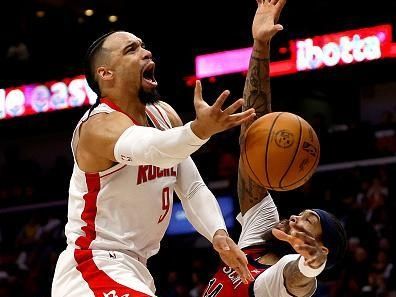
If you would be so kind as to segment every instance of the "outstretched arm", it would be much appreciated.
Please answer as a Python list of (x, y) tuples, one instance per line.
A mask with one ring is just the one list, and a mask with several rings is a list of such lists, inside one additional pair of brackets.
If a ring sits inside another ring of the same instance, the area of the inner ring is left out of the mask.
[(291, 227), (295, 230), (290, 235), (280, 230), (273, 228), (272, 232), (275, 237), (290, 244), (296, 252), (300, 254), (299, 258), (288, 263), (284, 268), (283, 272), (284, 284), (288, 291), (295, 296), (311, 296), (316, 287), (316, 281), (315, 277), (320, 274), (323, 270), (327, 261), (328, 249), (315, 239), (314, 236), (305, 229), (299, 226), (294, 222), (290, 222)]
[[(270, 79), (269, 69), (270, 45), (271, 38), (284, 27), (276, 23), (287, 0), (257, 0), (258, 6), (253, 22), (252, 31), (254, 40), (253, 49), (244, 88), (243, 95), (245, 102), (243, 109), (244, 111), (254, 107), (257, 118), (271, 112), (271, 102)], [(244, 172), (240, 161), (239, 165), (238, 184), (238, 194), (240, 206), (242, 214), (262, 200), (267, 195), (267, 190), (261, 186), (257, 184)], [(254, 120), (254, 118), (245, 122), (241, 126), (240, 141), (241, 153), (243, 148), (245, 133)]]
[(288, 243), (294, 248), (297, 253), (283, 256), (277, 263), (273, 265), (256, 278), (254, 285), (254, 295), (258, 297), (263, 296), (269, 296), (288, 297), (292, 296), (301, 297), (308, 297), (314, 294), (316, 287), (316, 276), (322, 272), (326, 263), (328, 250), (311, 235), (308, 231), (301, 227), (298, 227), (295, 223), (291, 223), (295, 230), (289, 235), (277, 229), (273, 229), (273, 233), (278, 239)]
[[(194, 163), (191, 158), (188, 158), (178, 165), (178, 175), (175, 190), (182, 202), (183, 208), (188, 219), (199, 233), (205, 236), (213, 244), (213, 248), (218, 252), (223, 262), (234, 269), (245, 283), (254, 280), (247, 266), (248, 261), (245, 255), (235, 243), (228, 235), (223, 217), (220, 208), (216, 199), (204, 183)], [(174, 109), (168, 104), (164, 102), (160, 102), (161, 107), (166, 111), (167, 115), (170, 120), (173, 128), (184, 125)]]

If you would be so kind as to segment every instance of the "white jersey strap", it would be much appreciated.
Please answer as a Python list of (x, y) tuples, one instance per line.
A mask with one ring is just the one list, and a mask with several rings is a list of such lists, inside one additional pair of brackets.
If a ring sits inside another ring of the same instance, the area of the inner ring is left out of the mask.
[(88, 118), (98, 114), (101, 113), (110, 113), (115, 111), (114, 109), (103, 103), (101, 103), (90, 112), (87, 110), (76, 126), (72, 135), (71, 147), (74, 160), (77, 164), (76, 160), (75, 155), (76, 150), (79, 139), (79, 130), (82, 123), (88, 120)]
[(146, 106), (146, 113), (149, 118), (158, 129), (163, 130), (172, 128), (172, 125), (167, 115), (166, 111), (162, 108), (160, 104), (154, 103), (156, 104), (150, 104)]
[[(297, 260), (301, 256), (298, 254), (289, 254), (284, 256), (275, 264), (270, 267), (257, 277), (253, 284), (254, 296), (282, 297), (294, 297), (287, 290), (285, 286), (285, 280), (283, 275), (283, 271), (286, 265), (291, 262)], [(315, 278), (315, 285), (312, 290), (307, 296), (312, 296), (316, 290), (317, 283)]]

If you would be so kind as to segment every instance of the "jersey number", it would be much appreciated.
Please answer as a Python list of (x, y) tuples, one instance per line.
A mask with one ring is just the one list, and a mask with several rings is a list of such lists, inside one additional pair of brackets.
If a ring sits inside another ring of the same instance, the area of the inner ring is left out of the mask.
[(215, 297), (219, 294), (223, 287), (223, 285), (222, 283), (216, 284), (218, 285), (214, 288), (212, 288), (213, 284), (216, 282), (216, 278), (214, 278), (210, 280), (207, 288), (203, 296), (206, 297)]
[(165, 187), (162, 192), (162, 210), (166, 211), (159, 217), (158, 223), (161, 223), (164, 219), (168, 213), (169, 212), (170, 202), (169, 195), (170, 197), (169, 191), (169, 187)]

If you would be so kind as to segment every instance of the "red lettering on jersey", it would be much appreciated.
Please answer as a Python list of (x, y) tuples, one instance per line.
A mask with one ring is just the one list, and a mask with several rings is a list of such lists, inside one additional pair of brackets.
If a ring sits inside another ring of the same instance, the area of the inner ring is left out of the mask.
[(162, 169), (158, 167), (150, 165), (140, 165), (138, 168), (137, 185), (144, 183), (148, 181), (154, 180), (158, 178), (169, 176), (177, 176), (177, 172), (174, 166), (173, 168)]
[(176, 176), (177, 174), (173, 166), (170, 170), (171, 170), (171, 176)]
[(156, 178), (157, 177), (156, 174), (156, 167), (151, 165), (149, 165), (148, 176), (148, 180), (152, 180)]
[(162, 170), (158, 167), (156, 167), (157, 178), (158, 177), (159, 178), (164, 176), (164, 170)]
[(140, 165), (138, 168), (137, 185), (147, 182), (147, 175), (148, 165)]

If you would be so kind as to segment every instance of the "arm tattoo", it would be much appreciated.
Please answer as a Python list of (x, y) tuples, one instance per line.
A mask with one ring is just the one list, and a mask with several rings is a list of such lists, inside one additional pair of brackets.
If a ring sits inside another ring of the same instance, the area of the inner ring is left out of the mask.
[[(271, 92), (270, 88), (269, 65), (269, 58), (257, 58), (257, 54), (254, 50), (250, 60), (248, 73), (246, 79), (243, 93), (243, 97), (245, 100), (245, 105), (243, 106), (243, 110), (246, 110), (250, 108), (255, 108), (256, 115), (259, 117), (271, 111)], [(246, 129), (250, 126), (251, 122), (242, 125), (242, 132), (246, 131)]]
[(268, 194), (266, 189), (255, 182), (249, 177), (244, 173), (240, 166), (238, 174), (238, 195), (240, 204), (240, 208), (242, 215), (250, 208), (258, 203)]
[(300, 297), (311, 296), (311, 295), (315, 289), (315, 278), (310, 278), (303, 275), (300, 271), (298, 267), (298, 258), (297, 260), (289, 263), (285, 266), (283, 273), (284, 280), (286, 289), (290, 295), (296, 296)]
[[(245, 83), (243, 95), (245, 102), (243, 109), (255, 108), (255, 112), (258, 118), (270, 112), (271, 112), (271, 96), (269, 70), (269, 57), (261, 58), (258, 57), (260, 53), (254, 49), (250, 60), (248, 72)], [(242, 214), (259, 202), (265, 197), (267, 193), (266, 189), (256, 183), (248, 176), (242, 173), (240, 167), (238, 182), (238, 194), (240, 206)], [(244, 133), (253, 122), (254, 121), (246, 122), (241, 125), (240, 141), (241, 153), (244, 143)]]

